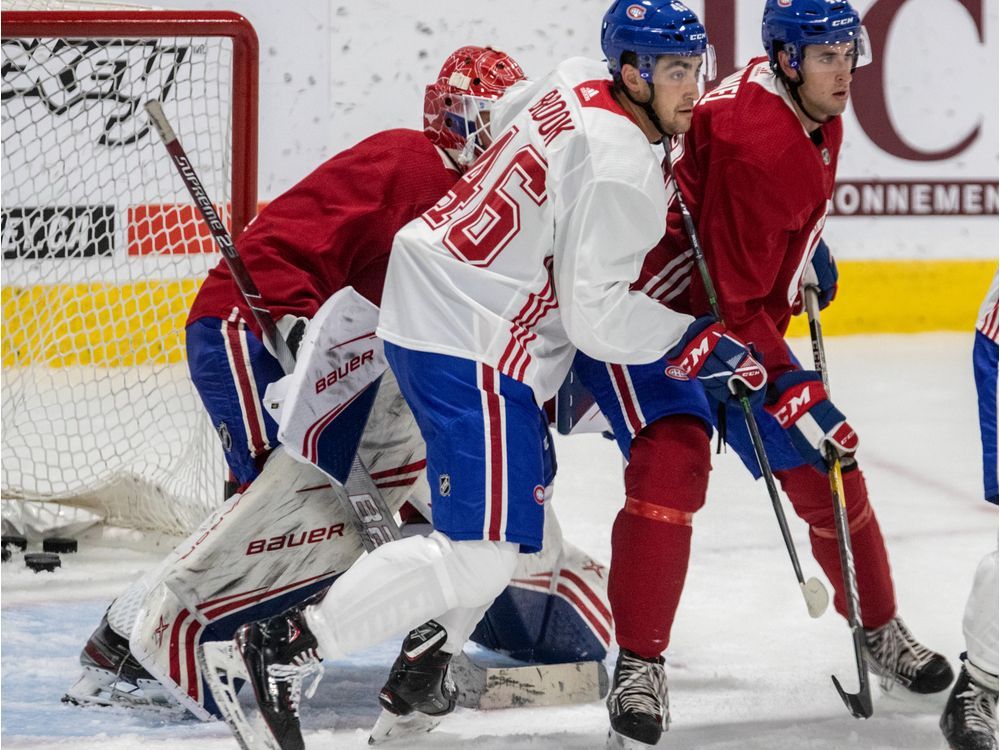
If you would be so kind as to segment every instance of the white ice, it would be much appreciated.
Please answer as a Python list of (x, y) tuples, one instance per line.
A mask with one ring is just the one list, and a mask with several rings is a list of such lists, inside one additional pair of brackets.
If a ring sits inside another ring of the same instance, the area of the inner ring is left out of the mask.
[[(752, 483), (734, 455), (715, 456), (708, 504), (696, 517), (691, 567), (667, 659), (673, 723), (661, 747), (730, 750), (944, 748), (936, 725), (947, 694), (921, 698), (876, 692), (874, 717), (864, 722), (849, 717), (829, 678), (835, 673), (850, 691), (857, 685), (848, 628), (831, 610), (818, 621), (808, 618), (763, 483)], [(981, 458), (971, 363), (971, 334), (829, 338), (827, 342), (834, 398), (862, 437), (861, 461), (890, 553), (901, 614), (919, 638), (955, 663), (963, 647), (961, 618), (976, 562), (997, 544), (997, 511), (981, 500)], [(31, 573), (17, 559), (2, 566), (2, 743), (5, 748), (96, 750), (220, 750), (238, 747), (223, 723), (159, 722), (122, 709), (84, 710), (59, 703), (60, 696), (76, 675), (76, 656), (110, 598), (157, 560), (158, 551), (117, 549), (86, 539), (78, 555), (63, 555), (63, 567), (54, 573)], [(602, 704), (481, 712), (459, 709), (431, 734), (400, 746), (418, 748), (465, 748), (475, 742), (478, 750), (603, 747), (607, 717)], [(596, 435), (557, 439), (560, 464), (555, 503), (567, 536), (600, 560), (608, 561), (610, 524), (622, 501), (621, 460), (614, 445)], [(367, 732), (377, 714), (376, 694), (398, 645), (390, 641), (347, 662), (331, 664), (316, 696), (302, 707), (305, 736), (309, 748), (366, 747)], [(805, 527), (785, 505), (806, 577), (823, 575), (809, 553)], [(807, 341), (795, 347), (808, 360)]]

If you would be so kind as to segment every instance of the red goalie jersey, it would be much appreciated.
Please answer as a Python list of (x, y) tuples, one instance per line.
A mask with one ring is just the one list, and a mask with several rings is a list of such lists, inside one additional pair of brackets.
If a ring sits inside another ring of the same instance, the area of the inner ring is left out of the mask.
[[(277, 320), (288, 314), (310, 318), (334, 292), (348, 285), (375, 304), (380, 305), (388, 258), (396, 231), (436, 203), (460, 176), (446, 155), (420, 131), (397, 129), (378, 133), (325, 162), (307, 177), (276, 199), (252, 222), (238, 242), (238, 250), (262, 296), (263, 304)], [(260, 332), (224, 261), (209, 273), (189, 313), (188, 324), (205, 317), (227, 318), (235, 307), (259, 337)]]
[[(783, 340), (803, 272), (821, 235), (833, 186), (842, 136), (842, 122), (837, 116), (809, 136), (799, 121), (784, 86), (778, 82), (764, 57), (752, 60), (747, 67), (727, 77), (695, 107), (692, 128), (672, 149), (674, 176), (692, 213), (727, 327), (759, 350), (771, 379), (794, 368)], [(676, 204), (672, 201), (666, 236), (647, 258), (636, 286), (678, 310), (701, 316), (711, 311)]]

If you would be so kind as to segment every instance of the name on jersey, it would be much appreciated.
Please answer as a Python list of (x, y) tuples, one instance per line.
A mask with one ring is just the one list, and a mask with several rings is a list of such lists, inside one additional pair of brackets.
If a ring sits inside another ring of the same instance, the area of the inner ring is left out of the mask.
[(369, 350), (353, 357), (344, 364), (333, 370), (329, 373), (315, 381), (315, 393), (320, 393), (363, 365), (363, 364), (372, 362), (374, 354), (374, 350)]
[(538, 125), (539, 134), (543, 137), (545, 146), (550, 145), (554, 139), (561, 134), (575, 129), (571, 117), (568, 104), (562, 97), (556, 88), (545, 95), (537, 102), (528, 109), (532, 118)]

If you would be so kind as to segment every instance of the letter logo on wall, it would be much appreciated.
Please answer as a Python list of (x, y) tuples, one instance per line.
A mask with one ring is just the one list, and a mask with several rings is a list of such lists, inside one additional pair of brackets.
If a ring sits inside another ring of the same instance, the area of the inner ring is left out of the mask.
[(114, 207), (107, 205), (91, 206), (60, 206), (4, 208), (2, 212), (2, 243), (4, 260), (56, 258), (78, 258), (111, 255), (113, 251), (114, 222)]
[[(94, 40), (6, 39), (2, 41), (4, 63), (0, 100), (8, 107), (18, 98), (36, 98), (53, 114), (65, 116), (89, 101), (99, 100), (115, 104), (114, 112), (96, 125), (98, 145), (111, 147), (128, 145), (144, 138), (151, 129), (142, 107), (149, 100), (166, 101), (176, 83), (179, 70), (190, 59), (193, 47), (186, 45), (165, 45), (153, 40)], [(13, 120), (15, 113), (5, 111), (5, 116)]]

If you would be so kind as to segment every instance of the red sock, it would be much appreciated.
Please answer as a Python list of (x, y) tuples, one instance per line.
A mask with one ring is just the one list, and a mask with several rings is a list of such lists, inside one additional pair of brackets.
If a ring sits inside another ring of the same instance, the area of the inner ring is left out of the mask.
[(625, 508), (618, 513), (612, 532), (612, 557), (609, 578), (609, 595), (619, 646), (647, 658), (656, 657), (666, 649), (687, 571), (690, 548), (692, 515), (704, 504), (710, 468), (709, 437), (703, 422), (697, 418), (683, 415), (666, 417), (648, 426), (632, 441), (630, 462), (625, 473), (627, 499)]
[[(862, 622), (867, 629), (882, 626), (895, 616), (896, 608), (893, 584), (885, 545), (874, 511), (870, 505), (863, 475), (859, 467), (843, 472), (846, 507), (857, 580)], [(809, 523), (812, 552), (835, 589), (834, 606), (846, 618), (847, 610), (833, 505), (828, 478), (808, 465), (791, 470), (775, 472), (798, 515)]]

